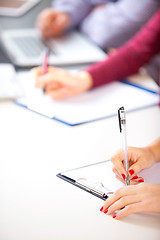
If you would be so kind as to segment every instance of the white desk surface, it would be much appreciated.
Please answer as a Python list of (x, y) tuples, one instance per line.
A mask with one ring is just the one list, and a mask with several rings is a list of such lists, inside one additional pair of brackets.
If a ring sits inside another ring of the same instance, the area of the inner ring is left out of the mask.
[[(119, 239), (128, 240), (142, 239), (149, 240), (156, 240), (160, 239), (160, 214), (134, 214), (121, 220), (117, 220), (100, 212), (103, 201), (80, 189), (56, 177), (57, 173), (73, 168), (108, 159), (117, 149), (121, 148), (121, 140), (117, 117), (102, 120), (74, 127), (70, 127), (58, 122), (51, 120), (20, 107), (11, 102), (1, 102), (0, 105), (0, 206), (0, 240), (62, 240), (66, 239), (75, 240), (90, 240), (103, 240), (110, 239), (115, 240)], [(160, 135), (160, 110), (157, 106), (127, 114), (127, 131), (128, 145), (133, 146), (144, 146), (152, 141)]]

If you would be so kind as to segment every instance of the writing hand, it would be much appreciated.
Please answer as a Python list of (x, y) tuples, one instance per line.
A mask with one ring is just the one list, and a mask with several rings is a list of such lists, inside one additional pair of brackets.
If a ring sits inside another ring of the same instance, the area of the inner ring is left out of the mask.
[[(138, 177), (137, 174), (144, 169), (151, 167), (155, 162), (154, 156), (152, 152), (147, 148), (142, 148), (128, 147), (128, 152), (129, 166), (128, 173), (131, 181), (129, 182), (132, 184), (134, 184), (145, 181), (143, 179)], [(125, 178), (127, 175), (126, 171), (124, 167), (124, 154), (122, 150), (121, 150), (117, 152), (111, 159), (113, 165), (112, 169), (116, 176), (120, 181), (124, 182)]]
[(31, 71), (34, 75), (35, 81), (35, 86), (39, 88), (45, 88), (45, 93), (49, 95), (54, 99), (59, 100), (72, 97), (90, 89), (92, 85), (92, 79), (90, 75), (86, 72), (71, 73), (69, 71), (58, 68), (50, 67), (47, 69), (47, 73), (44, 75), (42, 75), (42, 70), (39, 66), (39, 68), (35, 68)]

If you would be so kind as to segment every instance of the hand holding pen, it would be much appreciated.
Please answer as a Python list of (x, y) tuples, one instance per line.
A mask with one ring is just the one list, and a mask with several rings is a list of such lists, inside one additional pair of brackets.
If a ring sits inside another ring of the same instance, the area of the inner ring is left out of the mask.
[(143, 158), (140, 157), (143, 156), (143, 150), (139, 149), (139, 152), (136, 148), (137, 155), (137, 159), (135, 156), (133, 159), (133, 153), (135, 150), (135, 148), (131, 147), (127, 147), (126, 127), (126, 118), (124, 108), (123, 106), (122, 108), (120, 108), (118, 112), (119, 120), (120, 131), (122, 135), (122, 137), (123, 149), (117, 152), (111, 159), (111, 160), (113, 164), (113, 170), (116, 176), (116, 178), (123, 182), (127, 185), (132, 184), (136, 184), (144, 181), (143, 178), (137, 176), (137, 173), (141, 171), (143, 169), (142, 166), (145, 167), (145, 166), (144, 162), (142, 165), (141, 161), (143, 161)]
[[(64, 69), (49, 66), (48, 69), (45, 64), (42, 64), (42, 67), (39, 67), (32, 69), (33, 76), (35, 80), (35, 87), (43, 89), (45, 88), (45, 93), (55, 100), (62, 100), (76, 96), (82, 93), (91, 89), (92, 85), (93, 82), (91, 77), (88, 73), (84, 71), (80, 71), (76, 73), (74, 71), (74, 73)], [(46, 60), (43, 62), (46, 63)], [(47, 73), (46, 71), (47, 68)]]

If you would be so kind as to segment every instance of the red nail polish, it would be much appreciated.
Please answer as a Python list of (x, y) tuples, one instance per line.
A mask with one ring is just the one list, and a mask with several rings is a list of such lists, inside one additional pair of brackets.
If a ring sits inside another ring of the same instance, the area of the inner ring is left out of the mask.
[(130, 175), (133, 175), (134, 174), (134, 170), (132, 169), (130, 170), (129, 171)]
[(105, 215), (108, 211), (108, 209), (105, 209), (104, 211)]
[(141, 179), (137, 182), (141, 183), (139, 182), (144, 182), (144, 179)]
[(100, 211), (103, 211), (103, 207), (101, 207)]
[(116, 218), (116, 215), (113, 215), (113, 218)]
[(125, 174), (122, 173), (122, 177), (125, 181), (126, 177)]
[(131, 179), (138, 179), (138, 176), (135, 176)]

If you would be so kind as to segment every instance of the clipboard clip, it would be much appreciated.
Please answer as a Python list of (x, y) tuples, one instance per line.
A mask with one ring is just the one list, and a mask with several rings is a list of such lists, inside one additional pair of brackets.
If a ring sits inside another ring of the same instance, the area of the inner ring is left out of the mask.
[(104, 199), (106, 199), (110, 196), (108, 195), (112, 195), (114, 193), (112, 192), (107, 188), (102, 184), (104, 183), (94, 183), (84, 178), (79, 178), (76, 182), (76, 184), (84, 189), (89, 192), (99, 196)]

